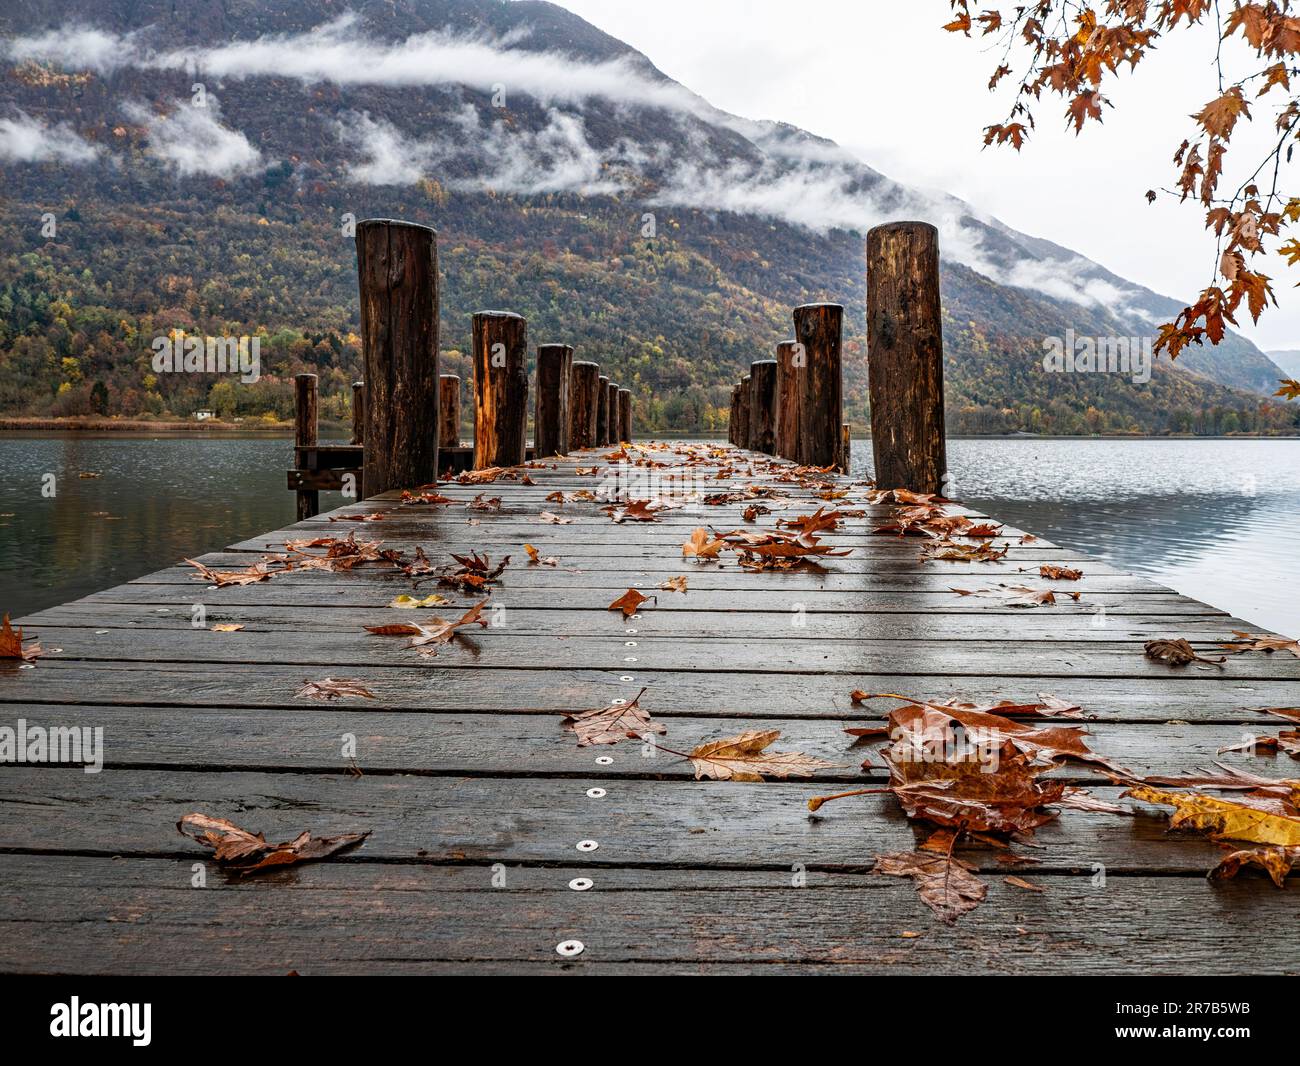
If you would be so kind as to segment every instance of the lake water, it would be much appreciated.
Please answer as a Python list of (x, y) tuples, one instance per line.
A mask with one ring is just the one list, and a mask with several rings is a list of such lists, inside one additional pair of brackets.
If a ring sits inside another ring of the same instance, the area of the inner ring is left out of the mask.
[[(949, 457), (960, 497), (999, 518), (1146, 576), (1264, 627), (1300, 638), (1300, 602), (1295, 575), (1300, 546), (1300, 440), (1138, 440), (1017, 438), (950, 440)], [(121, 582), (294, 521), (294, 497), (285, 487), (292, 447), (286, 438), (49, 434), (0, 437), (0, 610), (17, 617)], [(853, 473), (870, 474), (870, 441), (854, 441)], [(54, 496), (41, 494), (50, 474), (54, 475)], [(342, 498), (323, 495), (322, 506), (336, 506)]]

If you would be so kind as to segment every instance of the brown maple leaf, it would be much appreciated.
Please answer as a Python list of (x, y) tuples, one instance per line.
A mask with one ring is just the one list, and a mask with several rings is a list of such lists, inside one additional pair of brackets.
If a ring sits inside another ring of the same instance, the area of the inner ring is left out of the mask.
[(306, 698), (326, 700), (349, 697), (375, 699), (374, 694), (361, 682), (354, 679), (328, 677), (315, 681), (304, 679), (303, 687), (295, 694), (295, 698)]
[(1213, 659), (1204, 657), (1198, 654), (1187, 640), (1182, 638), (1152, 640), (1144, 645), (1145, 656), (1156, 661), (1165, 662), (1173, 666), (1183, 666), (1195, 661), (1218, 665), (1225, 662), (1226, 658)]
[[(14, 659), (32, 662), (42, 654), (39, 641), (34, 638), (24, 638), (22, 627), (15, 630), (10, 623), (9, 616), (6, 612), (0, 625), (0, 659)], [(24, 639), (30, 641), (24, 646)]]
[(291, 841), (278, 844), (268, 844), (261, 833), (253, 834), (226, 820), (195, 812), (184, 816), (176, 825), (180, 833), (213, 850), (215, 860), (221, 865), (235, 868), (242, 877), (273, 868), (324, 859), (360, 844), (370, 835), (370, 831), (343, 834), (335, 837), (315, 837), (305, 831)]
[(535, 546), (525, 543), (524, 548), (529, 558), (530, 565), (543, 565), (553, 567), (558, 565), (558, 558), (554, 557), (541, 557), (538, 550)]
[(637, 612), (642, 603), (656, 600), (653, 596), (647, 597), (635, 589), (629, 588), (625, 593), (610, 604), (607, 610), (620, 610), (625, 618), (629, 617)]
[(423, 655), (436, 655), (436, 646), (448, 643), (459, 628), (474, 624), (486, 627), (489, 622), (481, 617), (482, 610), (489, 600), (485, 599), (470, 608), (460, 619), (448, 621), (435, 617), (423, 623), (393, 623), (363, 627), (372, 634), (383, 636), (399, 636), (408, 635), (413, 638), (405, 647), (419, 649)]
[(973, 873), (973, 866), (950, 855), (942, 855), (927, 851), (910, 851), (877, 856), (872, 872), (877, 874), (912, 878), (922, 901), (945, 923), (953, 924), (964, 914), (978, 906), (987, 896), (987, 885)]
[(694, 530), (689, 541), (682, 544), (682, 557), (694, 557), (698, 559), (717, 559), (720, 551), (727, 543), (722, 539), (711, 538), (705, 528), (701, 527)]
[(268, 580), (274, 575), (295, 568), (292, 564), (282, 566), (272, 569), (269, 564), (273, 561), (287, 562), (283, 559), (261, 560), (244, 569), (234, 570), (216, 570), (194, 560), (188, 558), (183, 561), (197, 569), (199, 578), (209, 582), (217, 587), (240, 586)]
[(670, 578), (658, 586), (661, 589), (668, 591), (675, 591), (681, 593), (687, 593), (687, 577), (683, 575)]
[(1219, 643), (1219, 647), (1227, 650), (1229, 654), (1239, 654), (1249, 651), (1288, 651), (1300, 659), (1300, 641), (1282, 637), (1232, 630), (1237, 640), (1231, 642)]
[(1075, 581), (1082, 578), (1083, 574), (1081, 570), (1060, 566), (1046, 564), (1039, 567), (1040, 576), (1050, 579)]
[(1226, 879), (1234, 877), (1244, 866), (1257, 866), (1264, 870), (1278, 888), (1285, 888), (1286, 878), (1300, 858), (1300, 847), (1272, 846), (1259, 846), (1254, 848), (1234, 850), (1225, 856), (1207, 875), (1212, 879)]
[(835, 764), (797, 752), (768, 752), (764, 750), (781, 736), (780, 730), (752, 730), (730, 737), (703, 743), (692, 750), (688, 756), (694, 768), (696, 780), (703, 778), (751, 782), (762, 782), (765, 775), (774, 777), (809, 776), (820, 769), (837, 768)]
[(666, 726), (653, 720), (649, 713), (640, 706), (639, 701), (645, 692), (644, 687), (631, 702), (614, 703), (602, 708), (564, 714), (563, 727), (576, 733), (579, 746), (614, 744), (629, 738), (643, 738), (647, 733), (662, 734), (667, 733)]

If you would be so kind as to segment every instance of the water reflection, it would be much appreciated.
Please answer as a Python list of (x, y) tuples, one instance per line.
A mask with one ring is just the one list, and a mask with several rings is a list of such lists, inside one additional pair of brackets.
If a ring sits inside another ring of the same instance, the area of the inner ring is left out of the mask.
[[(1004, 440), (956, 439), (949, 442), (949, 462), (962, 498), (1002, 519), (1161, 582), (1261, 626), (1300, 637), (1300, 612), (1292, 586), (1300, 539), (1300, 440), (1119, 440), (1018, 438)], [(870, 470), (870, 441), (855, 441), (853, 455), (855, 474)]]

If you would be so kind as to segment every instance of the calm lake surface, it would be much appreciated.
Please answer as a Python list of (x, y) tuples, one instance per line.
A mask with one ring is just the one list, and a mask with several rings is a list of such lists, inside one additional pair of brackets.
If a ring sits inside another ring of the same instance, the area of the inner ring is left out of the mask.
[[(1000, 519), (1151, 578), (1266, 628), (1300, 638), (1300, 594), (1295, 575), (1300, 546), (1300, 440), (1137, 440), (1016, 438), (951, 440), (948, 455), (960, 497)], [(285, 486), (292, 447), (287, 438), (44, 434), (0, 436), (0, 612), (21, 615), (87, 594), (294, 521), (294, 499)], [(853, 473), (870, 475), (870, 441), (854, 441)], [(54, 474), (55, 496), (41, 495), (46, 474)], [(323, 494), (322, 507), (337, 506), (342, 498)]]

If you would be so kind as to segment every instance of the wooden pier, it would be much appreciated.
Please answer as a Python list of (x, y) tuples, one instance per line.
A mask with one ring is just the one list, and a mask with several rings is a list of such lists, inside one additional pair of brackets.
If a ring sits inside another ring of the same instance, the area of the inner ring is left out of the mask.
[[(908, 504), (946, 487), (935, 232), (917, 224), (883, 226), (869, 237), (874, 467), (890, 474), (879, 486), (851, 478), (840, 391), (840, 306), (822, 303), (793, 310), (793, 333), (733, 388), (729, 443), (634, 443), (631, 394), (564, 343), (538, 346), (533, 449), (526, 445), (526, 322), (501, 311), (474, 316), (474, 448), (458, 439), (460, 380), (437, 372), (437, 269), (432, 230), (377, 220), (358, 226), (367, 379), (355, 387), (352, 444), (317, 442), (315, 377), (301, 377), (293, 470), (300, 522), (16, 622), (41, 644), (41, 657), (0, 670), (0, 726), (103, 729), (103, 769), (32, 761), (0, 772), (0, 971), (61, 974), (362, 973), (1295, 973), (1295, 877), (1281, 890), (1256, 873), (1206, 880), (1224, 850), (1199, 834), (1170, 834), (1166, 810), (1125, 799), (1113, 765), (1139, 776), (1203, 773), (1217, 761), (1272, 778), (1296, 777), (1286, 763), (1219, 752), (1284, 725), (1267, 710), (1300, 703), (1300, 658), (1279, 649), (1175, 667), (1144, 654), (1146, 642), (1185, 637), (1206, 656), (1249, 623), (957, 504), (941, 501), (949, 550), (894, 529)], [(934, 843), (903, 811), (877, 750), (845, 729), (883, 730), (891, 704), (854, 693), (1050, 707), (1109, 763), (1069, 761), (1051, 776), (1091, 795), (1043, 823), (1009, 866), (1007, 845), (963, 829), (948, 850), (987, 885), (987, 898), (953, 925), (936, 918), (908, 880), (871, 872), (879, 857)], [(365, 833), (363, 842), (321, 861), (242, 876), (176, 828), (193, 812), (227, 820), (272, 842)], [(700, 779), (684, 752), (749, 731), (780, 732), (771, 748), (817, 759), (797, 780)], [(592, 744), (581, 744), (572, 716), (634, 703), (649, 720)], [(809, 562), (780, 550), (794, 523), (814, 528), (821, 553)], [(320, 516), (318, 492), (352, 485), (356, 501)], [(811, 811), (810, 797), (863, 789), (869, 792)], [(417, 622), (426, 639), (373, 631)]]
[[(1248, 625), (1147, 581), (1007, 527), (995, 543), (1008, 549), (999, 562), (920, 561), (915, 539), (869, 534), (892, 509), (865, 503), (866, 487), (841, 476), (782, 481), (790, 463), (704, 445), (632, 448), (629, 455), (679, 465), (713, 494), (776, 487), (778, 509), (746, 524), (743, 501), (669, 509), (652, 522), (614, 522), (597, 501), (556, 504), (548, 496), (596, 489), (619, 462), (605, 449), (521, 468), (514, 480), (438, 486), (451, 504), (400, 503), (397, 491), (200, 558), (214, 570), (241, 568), (301, 537), (356, 535), (439, 562), (471, 550), (511, 559), (484, 615), (497, 617), (427, 656), (362, 628), (409, 617), (453, 619), (484, 597), (443, 589), (453, 603), (411, 613), (386, 606), (412, 584), (397, 568), (367, 564), (349, 572), (291, 571), (254, 584), (216, 588), (180, 565), (23, 620), (46, 651), (33, 668), (0, 678), (4, 721), (104, 727), (105, 769), (8, 765), (1, 774), (2, 970), (24, 972), (107, 973), (725, 972), (1052, 973), (1295, 971), (1294, 895), (1257, 876), (1207, 882), (1221, 849), (1198, 836), (1169, 835), (1163, 814), (1131, 818), (1069, 810), (1037, 833), (1039, 864), (1010, 872), (991, 848), (960, 849), (989, 879), (989, 900), (953, 928), (936, 921), (906, 881), (868, 874), (875, 855), (913, 848), (915, 836), (891, 795), (868, 795), (809, 814), (809, 796), (883, 782), (842, 730), (880, 715), (850, 702), (853, 689), (980, 701), (1054, 694), (1092, 713), (1090, 745), (1139, 772), (1179, 773), (1209, 767), (1219, 749), (1278, 724), (1258, 708), (1295, 704), (1300, 661), (1287, 654), (1238, 656), (1225, 668), (1175, 669), (1144, 657), (1143, 641), (1179, 633), (1205, 649)], [(780, 729), (778, 746), (842, 764), (804, 781), (695, 781), (688, 762), (664, 753), (644, 759), (640, 741), (580, 748), (562, 716), (638, 696), (667, 732), (658, 740), (677, 751), (750, 729)], [(758, 572), (683, 557), (682, 545), (697, 527), (762, 529), (821, 506), (828, 482), (847, 493), (835, 506), (866, 510), (826, 540), (853, 553), (825, 561), (825, 574)], [(362, 846), (329, 861), (247, 878), (223, 875), (174, 825), (192, 810), (227, 818), (272, 840), (369, 830)], [(1042, 563), (1083, 568), (1078, 600), (1027, 611), (950, 591), (1009, 583), (1061, 589), (1035, 573)], [(331, 676), (358, 679), (375, 699), (296, 699), (303, 682)], [(1058, 772), (1110, 800), (1122, 791), (1102, 774), (1074, 766)], [(630, 587), (656, 598), (627, 620), (608, 606)], [(1002, 881), (1016, 871), (1045, 889), (1034, 893)], [(208, 862), (206, 888), (190, 888), (196, 863)], [(579, 939), (582, 954), (564, 959), (556, 945)], [(557, 565), (529, 565), (525, 542)], [(502, 502), (487, 512), (469, 506), (484, 493)], [(347, 734), (356, 737), (355, 761), (340, 754)], [(684, 575), (686, 593), (659, 588)], [(375, 513), (382, 521), (330, 521)]]

